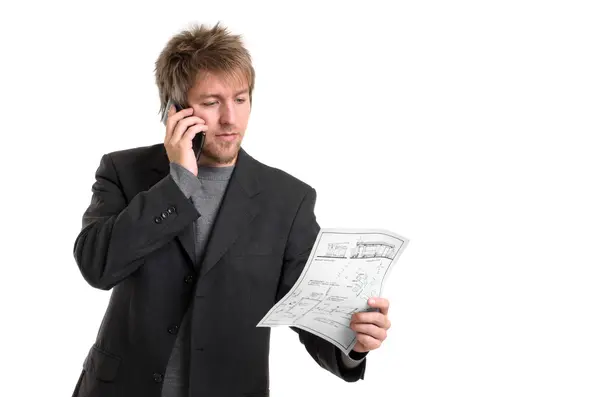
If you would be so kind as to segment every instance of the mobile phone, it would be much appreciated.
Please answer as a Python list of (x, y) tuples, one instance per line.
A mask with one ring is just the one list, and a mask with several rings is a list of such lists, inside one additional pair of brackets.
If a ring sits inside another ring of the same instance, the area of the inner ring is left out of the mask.
[[(205, 137), (205, 132), (201, 131), (195, 135), (196, 136), (192, 139), (192, 143), (194, 154), (195, 152), (196, 160), (198, 161), (201, 154), (202, 148), (203, 148), (206, 136)], [(163, 124), (167, 125), (166, 124), (168, 112), (172, 104), (175, 108), (177, 113), (185, 108), (180, 104), (175, 102), (169, 99), (166, 108), (165, 114), (163, 120)]]

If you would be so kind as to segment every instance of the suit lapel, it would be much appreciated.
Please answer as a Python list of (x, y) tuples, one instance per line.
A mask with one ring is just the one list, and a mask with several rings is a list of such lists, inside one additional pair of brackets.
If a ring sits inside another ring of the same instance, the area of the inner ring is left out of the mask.
[(193, 268), (196, 262), (195, 253), (195, 234), (194, 223), (190, 223), (181, 233), (176, 236), (176, 240), (177, 239), (181, 245)]
[(257, 214), (259, 210), (258, 205), (253, 198), (260, 190), (255, 161), (241, 148), (238, 159), (215, 222), (203, 259), (200, 275), (201, 278), (212, 269), (247, 227)]

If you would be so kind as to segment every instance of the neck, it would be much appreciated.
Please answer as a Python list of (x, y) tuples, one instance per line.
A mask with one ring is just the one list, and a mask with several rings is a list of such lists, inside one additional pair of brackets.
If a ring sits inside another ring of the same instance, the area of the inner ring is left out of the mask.
[(199, 166), (210, 167), (227, 167), (235, 165), (237, 161), (238, 156), (236, 153), (236, 155), (231, 161), (227, 162), (222, 162), (208, 157), (204, 155), (201, 155), (199, 159), (198, 164)]

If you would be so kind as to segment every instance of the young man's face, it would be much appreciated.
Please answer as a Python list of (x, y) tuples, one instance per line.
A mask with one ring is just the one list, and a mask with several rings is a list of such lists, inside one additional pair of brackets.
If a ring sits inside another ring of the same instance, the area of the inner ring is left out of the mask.
[(240, 83), (246, 79), (231, 79), (226, 76), (212, 73), (205, 73), (189, 91), (187, 101), (190, 107), (194, 108), (194, 115), (203, 119), (208, 127), (204, 147), (200, 161), (200, 165), (231, 165), (235, 162), (248, 122), (251, 108), (247, 83)]

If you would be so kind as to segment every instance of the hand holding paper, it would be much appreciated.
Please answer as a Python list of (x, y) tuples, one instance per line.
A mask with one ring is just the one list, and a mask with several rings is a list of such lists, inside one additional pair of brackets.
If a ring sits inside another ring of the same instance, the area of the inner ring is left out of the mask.
[(353, 314), (350, 323), (350, 328), (357, 333), (357, 340), (352, 350), (361, 353), (367, 352), (379, 348), (383, 342), (387, 337), (387, 332), (391, 326), (391, 322), (388, 318), (389, 302), (386, 298), (370, 298), (368, 302), (369, 306), (379, 309), (379, 311), (362, 312)]

